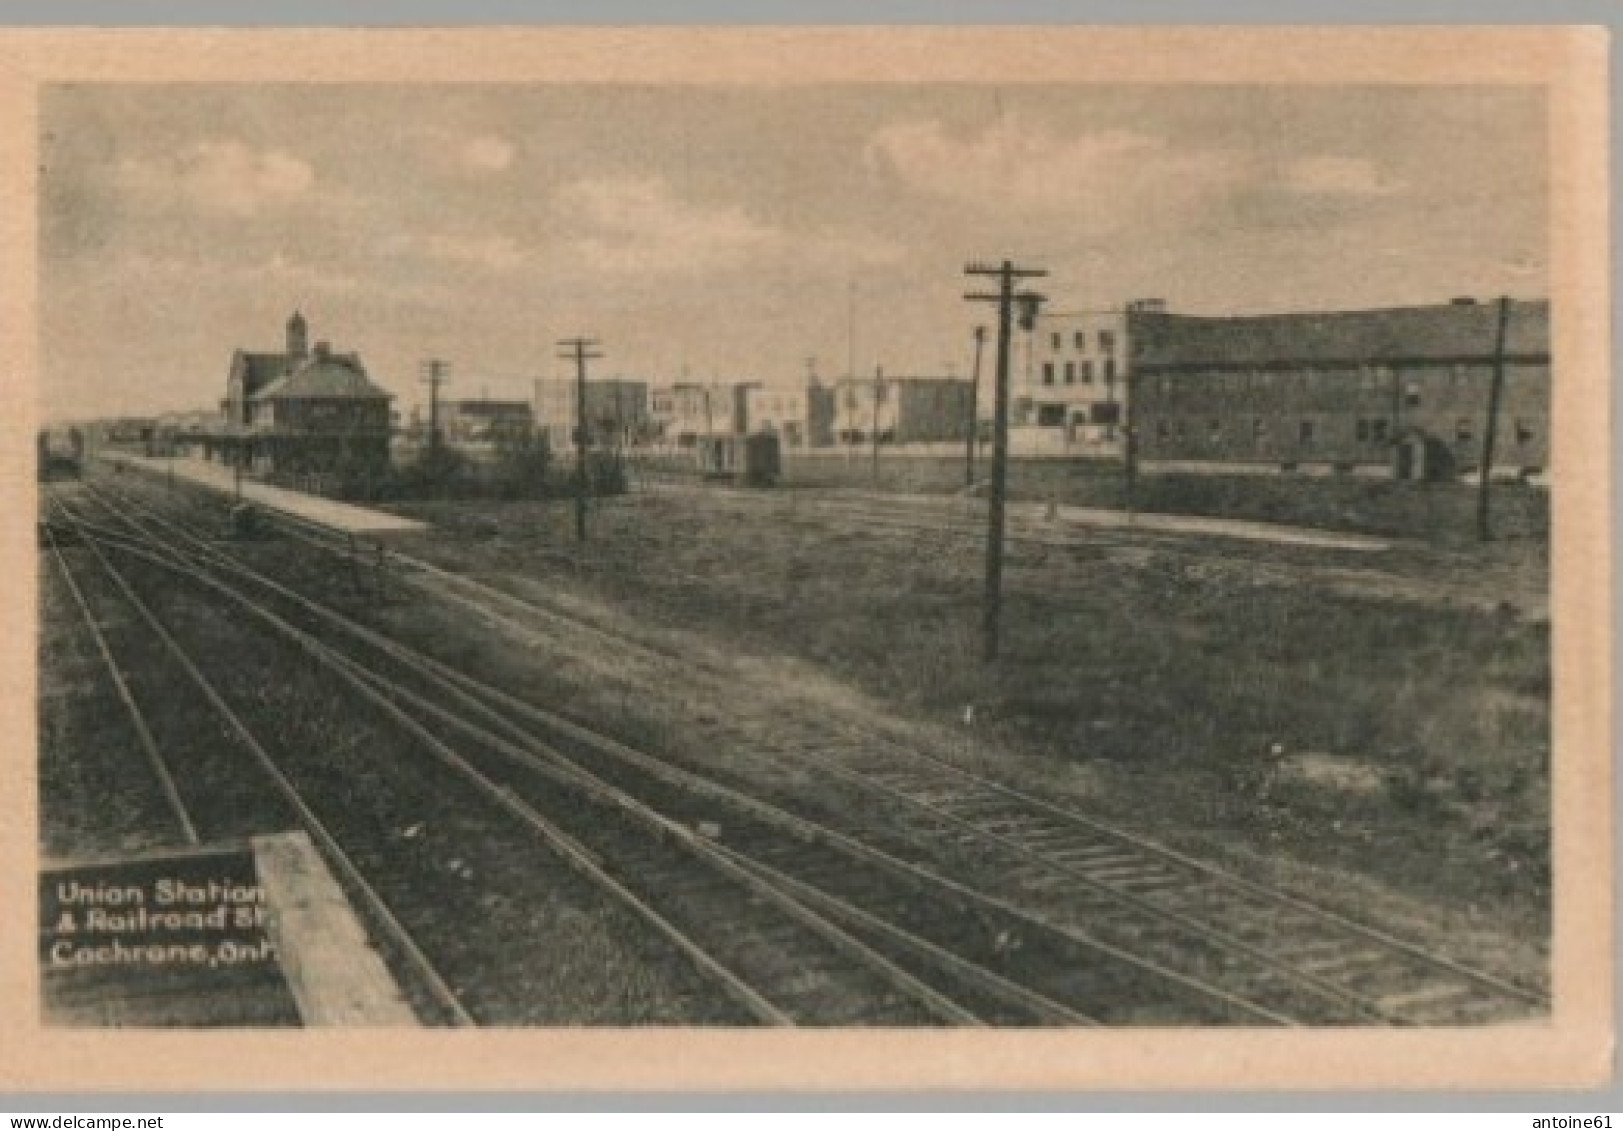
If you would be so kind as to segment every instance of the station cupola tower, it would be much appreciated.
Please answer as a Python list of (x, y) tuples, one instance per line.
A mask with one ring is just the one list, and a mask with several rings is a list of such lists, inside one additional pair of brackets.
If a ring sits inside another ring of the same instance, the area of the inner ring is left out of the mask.
[(306, 321), (300, 311), (296, 310), (286, 324), (286, 351), (289, 369), (296, 369), (309, 356), (308, 345), (308, 329)]

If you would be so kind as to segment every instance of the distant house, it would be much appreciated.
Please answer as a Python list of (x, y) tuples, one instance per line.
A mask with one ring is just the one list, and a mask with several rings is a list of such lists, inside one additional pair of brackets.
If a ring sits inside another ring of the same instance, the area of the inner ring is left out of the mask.
[[(1369, 310), (1296, 313), (1243, 317), (1193, 317), (1152, 309), (1129, 311), (1135, 432), (1140, 459), (1170, 463), (1246, 465), (1282, 469), (1327, 468), (1412, 478), (1442, 478), (1481, 467), (1498, 334), (1498, 304), (1461, 299), (1447, 304)], [(1496, 473), (1532, 473), (1548, 468), (1551, 363), (1547, 301), (1510, 303), (1493, 463)]]
[(323, 471), (349, 473), (380, 469), (388, 464), (392, 395), (371, 382), (357, 354), (335, 353), (326, 342), (318, 342), (312, 352), (308, 347), (307, 326), (302, 314), (295, 312), (287, 323), (285, 352), (275, 353), (235, 350), (228, 372), (222, 425), (204, 439), (205, 455), (264, 471)]
[(448, 401), (440, 405), (440, 425), (445, 439), (451, 442), (493, 442), (520, 441), (532, 436), (535, 421), (532, 407), (528, 401), (477, 398)]

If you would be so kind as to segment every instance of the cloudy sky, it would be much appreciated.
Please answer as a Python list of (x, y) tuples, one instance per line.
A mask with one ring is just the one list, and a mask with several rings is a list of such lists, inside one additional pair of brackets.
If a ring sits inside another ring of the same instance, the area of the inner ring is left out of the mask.
[(1006, 256), (1050, 270), (1045, 286), (1056, 309), (1100, 308), (1155, 295), (1179, 311), (1213, 313), (1428, 303), (1463, 294), (1537, 296), (1547, 292), (1546, 142), (1543, 98), (1530, 89), (888, 85), (799, 87), (86, 85), (50, 88), (42, 105), (41, 302), (46, 412), (70, 417), (215, 405), (233, 348), (279, 349), (286, 314), (301, 307), (315, 337), (358, 352), (405, 409), (419, 401), (418, 360), (435, 355), (453, 363), (453, 393), (527, 396), (530, 378), (562, 374), (554, 339), (586, 333), (602, 340), (601, 375), (801, 381), (812, 356), (822, 377), (844, 374), (853, 337), (859, 372), (967, 372), (972, 326), (991, 312), (963, 301), (965, 260)]

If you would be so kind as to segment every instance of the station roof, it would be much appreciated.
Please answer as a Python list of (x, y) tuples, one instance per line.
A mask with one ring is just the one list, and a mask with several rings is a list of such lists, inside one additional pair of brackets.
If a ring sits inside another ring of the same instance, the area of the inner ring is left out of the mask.
[(253, 400), (309, 399), (372, 399), (391, 400), (393, 396), (368, 380), (355, 355), (330, 355), (312, 359), (295, 372), (282, 377), (253, 396)]

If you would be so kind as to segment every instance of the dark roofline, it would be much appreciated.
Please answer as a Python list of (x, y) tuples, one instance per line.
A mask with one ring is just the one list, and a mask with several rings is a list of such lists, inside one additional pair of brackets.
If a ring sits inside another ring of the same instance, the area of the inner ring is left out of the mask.
[[(1323, 311), (1230, 317), (1190, 315), (1151, 311), (1134, 312), (1129, 323), (1132, 368), (1139, 372), (1184, 368), (1272, 368), (1298, 366), (1340, 366), (1366, 364), (1448, 364), (1491, 359), (1496, 349), (1497, 302), (1381, 308), (1351, 311)], [(1511, 300), (1506, 358), (1524, 361), (1549, 361), (1549, 303), (1545, 300)]]
[[(1272, 319), (1289, 319), (1307, 317), (1381, 315), (1403, 312), (1450, 310), (1490, 310), (1497, 306), (1499, 295), (1486, 299), (1476, 299), (1468, 303), (1449, 301), (1444, 302), (1327, 309), (1321, 308), (1295, 308), (1283, 310), (1242, 313), (1186, 313), (1170, 309), (1126, 311), (1136, 316), (1175, 318), (1193, 321), (1238, 322)], [(1512, 309), (1549, 309), (1551, 300), (1545, 298), (1520, 298), (1509, 296)]]

